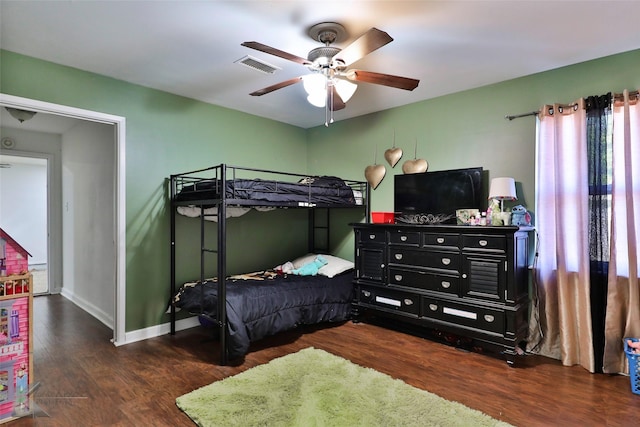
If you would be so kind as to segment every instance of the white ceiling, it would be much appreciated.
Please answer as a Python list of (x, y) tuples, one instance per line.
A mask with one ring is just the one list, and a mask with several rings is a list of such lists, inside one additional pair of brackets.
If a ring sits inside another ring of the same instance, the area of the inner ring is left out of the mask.
[[(302, 86), (298, 84), (258, 97), (248, 96), (255, 90), (308, 73), (305, 66), (240, 46), (243, 41), (256, 41), (301, 57), (320, 44), (307, 36), (308, 27), (326, 21), (339, 22), (346, 28), (349, 38), (336, 46), (343, 47), (374, 26), (390, 34), (395, 40), (353, 64), (353, 68), (420, 79), (420, 85), (412, 92), (362, 82), (345, 109), (335, 113), (336, 121), (597, 58), (640, 48), (640, 34), (633, 21), (640, 15), (640, 1), (517, 0), (363, 1), (87, 1), (0, 1), (0, 46), (4, 49), (306, 128), (324, 124), (324, 110), (307, 104)], [(233, 62), (249, 54), (282, 69), (272, 75), (266, 75)]]

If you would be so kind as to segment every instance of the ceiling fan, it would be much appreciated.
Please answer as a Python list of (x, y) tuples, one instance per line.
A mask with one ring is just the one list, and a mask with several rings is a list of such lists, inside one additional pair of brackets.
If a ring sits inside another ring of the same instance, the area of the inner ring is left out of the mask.
[(418, 86), (419, 80), (410, 78), (348, 68), (352, 64), (372, 52), (393, 41), (389, 34), (376, 28), (372, 28), (342, 50), (330, 45), (346, 37), (346, 31), (342, 25), (332, 22), (326, 22), (312, 26), (308, 32), (310, 37), (325, 45), (312, 49), (308, 54), (306, 59), (254, 41), (245, 42), (241, 45), (306, 66), (313, 73), (287, 80), (250, 93), (253, 96), (261, 96), (302, 81), (309, 96), (308, 101), (317, 107), (325, 107), (327, 112), (332, 112), (345, 108), (345, 104), (358, 87), (354, 82), (363, 82), (387, 86), (411, 91)]

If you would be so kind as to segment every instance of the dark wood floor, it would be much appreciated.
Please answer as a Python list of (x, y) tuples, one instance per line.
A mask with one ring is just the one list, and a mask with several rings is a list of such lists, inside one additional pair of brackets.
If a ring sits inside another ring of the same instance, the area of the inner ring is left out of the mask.
[(35, 297), (34, 309), (35, 380), (42, 383), (36, 394), (36, 401), (50, 416), (12, 421), (12, 426), (189, 426), (194, 424), (175, 406), (175, 398), (189, 391), (284, 355), (311, 346), (322, 349), (401, 379), (410, 384), (484, 412), (498, 419), (519, 426), (627, 426), (640, 424), (640, 395), (632, 394), (628, 377), (590, 374), (581, 367), (563, 367), (557, 361), (538, 356), (522, 356), (515, 367), (510, 367), (498, 356), (461, 351), (451, 346), (364, 323), (354, 324), (350, 322), (335, 327), (306, 329), (304, 334), (297, 332), (283, 334), (254, 345), (244, 361), (236, 366), (217, 366), (217, 344), (198, 328), (115, 348), (110, 342), (112, 331), (60, 296)]

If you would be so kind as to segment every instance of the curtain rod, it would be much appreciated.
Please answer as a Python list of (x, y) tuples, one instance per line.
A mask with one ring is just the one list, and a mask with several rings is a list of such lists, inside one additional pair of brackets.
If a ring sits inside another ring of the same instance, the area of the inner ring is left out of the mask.
[(514, 119), (523, 117), (539, 115), (537, 111), (532, 111), (532, 112), (515, 115), (507, 115), (506, 114), (505, 119), (511, 120), (510, 121)]
[[(515, 119), (530, 116), (536, 116), (540, 113), (537, 111), (532, 111), (532, 112), (515, 115), (506, 115), (504, 119), (510, 120), (510, 121)], [(629, 91), (629, 98), (640, 98), (640, 90)], [(623, 93), (616, 93), (612, 96), (615, 101), (621, 101), (623, 98)], [(567, 106), (572, 106), (575, 104), (571, 104)]]
[[(624, 94), (622, 93), (614, 93), (613, 96), (614, 100), (618, 101), (622, 101), (624, 96)], [(640, 93), (638, 90), (634, 90), (636, 91), (629, 91), (629, 98), (638, 98)]]

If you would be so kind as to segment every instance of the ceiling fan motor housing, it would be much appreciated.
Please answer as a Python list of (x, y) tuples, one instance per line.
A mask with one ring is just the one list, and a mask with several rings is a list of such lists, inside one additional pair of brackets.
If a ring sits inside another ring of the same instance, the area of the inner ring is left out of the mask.
[(309, 52), (307, 59), (315, 65), (324, 66), (330, 64), (331, 60), (335, 55), (341, 51), (341, 49), (335, 47), (327, 46), (323, 46), (314, 49)]

